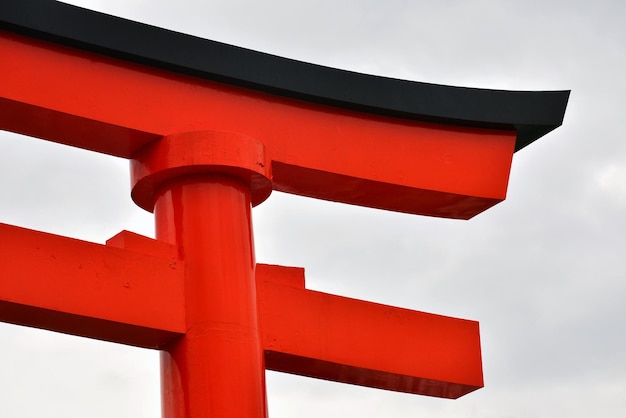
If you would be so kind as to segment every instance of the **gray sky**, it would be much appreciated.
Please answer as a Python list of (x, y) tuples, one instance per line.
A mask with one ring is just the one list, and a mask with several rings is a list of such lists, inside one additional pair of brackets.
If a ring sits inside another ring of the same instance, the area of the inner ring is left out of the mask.
[[(314, 0), (257, 2), (236, 0), (73, 0), (73, 4), (235, 45), (338, 68), (417, 81), (499, 89), (546, 90), (573, 90), (563, 126), (515, 155), (507, 200), (469, 221), (454, 221), (406, 215), (312, 200), (276, 193), (254, 211), (258, 262), (306, 267), (308, 288), (414, 309), (480, 321), (486, 387), (455, 401), (388, 392), (268, 372), (270, 414), (271, 418), (312, 417), (507, 417), (621, 417), (626, 407), (626, 229), (626, 143), (621, 124), (626, 106), (626, 24), (626, 1), (344, 1)], [(159, 417), (158, 356), (155, 352), (0, 324), (0, 416), (9, 418), (52, 417)], [(0, 221), (101, 243), (123, 228), (152, 236), (152, 216), (135, 207), (130, 199), (127, 161), (0, 132)]]

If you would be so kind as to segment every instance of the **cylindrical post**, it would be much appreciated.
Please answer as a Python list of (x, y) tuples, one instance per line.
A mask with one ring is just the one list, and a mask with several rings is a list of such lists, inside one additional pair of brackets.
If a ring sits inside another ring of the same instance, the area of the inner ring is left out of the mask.
[(184, 336), (164, 347), (161, 356), (163, 418), (267, 418), (263, 354), (258, 328), (255, 276), (255, 261), (251, 214), (252, 204), (261, 202), (271, 191), (269, 164), (256, 141), (236, 135), (210, 132), (187, 134), (167, 138), (138, 155), (133, 161), (133, 198), (144, 207), (154, 206), (157, 239), (175, 244), (185, 265), (185, 306), (187, 330)]
[(266, 418), (263, 357), (257, 327), (256, 294), (254, 276), (255, 263), (251, 217), (250, 190), (237, 179), (207, 175), (183, 178), (170, 182), (160, 193), (156, 202), (155, 211), (157, 239), (177, 244), (187, 267), (186, 288), (186, 310), (188, 329), (185, 337), (175, 342), (161, 354), (163, 418), (199, 417), (228, 418)]

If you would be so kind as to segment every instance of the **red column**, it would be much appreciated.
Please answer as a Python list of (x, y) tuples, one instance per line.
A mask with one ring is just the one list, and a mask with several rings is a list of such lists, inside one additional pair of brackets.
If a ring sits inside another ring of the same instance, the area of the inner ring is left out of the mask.
[(262, 145), (248, 138), (229, 134), (207, 132), (171, 136), (141, 152), (133, 162), (133, 197), (141, 205), (152, 199), (154, 203), (157, 239), (175, 244), (186, 266), (185, 289), (186, 335), (168, 346), (161, 355), (163, 418), (267, 418), (263, 355), (258, 326), (255, 281), (255, 261), (251, 214), (252, 201), (267, 198), (269, 181)]

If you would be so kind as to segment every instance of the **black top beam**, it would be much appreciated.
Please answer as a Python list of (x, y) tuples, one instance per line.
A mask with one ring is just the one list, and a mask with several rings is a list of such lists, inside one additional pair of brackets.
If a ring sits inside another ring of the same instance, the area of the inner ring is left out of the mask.
[(0, 0), (0, 28), (21, 34), (168, 70), (298, 99), (366, 112), (421, 121), (499, 129), (515, 129), (517, 133), (516, 151), (524, 147), (562, 124), (570, 91), (510, 91), (467, 88), (408, 81), (368, 75), (311, 64), (275, 56), (171, 31), (50, 0)]

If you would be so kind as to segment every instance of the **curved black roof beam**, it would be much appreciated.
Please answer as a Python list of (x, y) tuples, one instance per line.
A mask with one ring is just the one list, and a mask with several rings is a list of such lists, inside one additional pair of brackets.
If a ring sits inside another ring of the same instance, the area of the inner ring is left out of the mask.
[(0, 28), (65, 45), (167, 70), (293, 98), (382, 115), (429, 122), (497, 129), (513, 129), (517, 131), (516, 152), (562, 124), (570, 91), (509, 91), (458, 87), (392, 79), (325, 67), (237, 47), (128, 20), (51, 0), (1, 0), (0, 5)]

